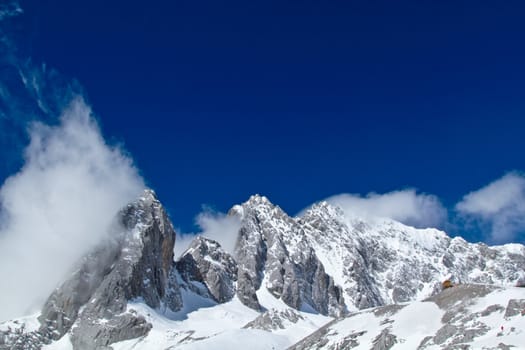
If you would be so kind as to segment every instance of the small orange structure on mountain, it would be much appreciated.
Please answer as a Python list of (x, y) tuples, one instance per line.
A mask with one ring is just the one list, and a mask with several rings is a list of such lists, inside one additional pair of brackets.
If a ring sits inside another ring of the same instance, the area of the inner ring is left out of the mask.
[(454, 285), (450, 279), (448, 279), (442, 282), (442, 287), (443, 289), (447, 289), (453, 287)]

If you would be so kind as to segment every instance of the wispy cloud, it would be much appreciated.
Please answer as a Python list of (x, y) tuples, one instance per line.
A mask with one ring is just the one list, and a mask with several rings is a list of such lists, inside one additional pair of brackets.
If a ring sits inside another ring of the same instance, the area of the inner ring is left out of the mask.
[(76, 81), (66, 78), (55, 70), (43, 64), (35, 64), (30, 57), (26, 57), (20, 47), (24, 47), (24, 38), (15, 29), (20, 27), (18, 23), (23, 12), (18, 2), (8, 0), (0, 3), (0, 64), (1, 68), (0, 87), (0, 174), (3, 176), (14, 171), (22, 166), (21, 153), (29, 141), (27, 133), (27, 128), (32, 121), (36, 120), (55, 125), (65, 106), (77, 96), (85, 96), (80, 85)]
[(178, 236), (175, 246), (175, 257), (178, 258), (188, 247), (197, 236), (202, 236), (217, 241), (223, 249), (231, 254), (233, 254), (238, 233), (241, 226), (241, 222), (239, 217), (234, 215), (227, 215), (223, 213), (214, 211), (206, 207), (196, 218), (196, 224), (200, 227), (200, 232), (196, 233), (192, 233), (182, 234)]
[(16, 16), (22, 14), (23, 12), (22, 8), (20, 6), (18, 1), (4, 1), (4, 2), (0, 4), (0, 21), (4, 20), (8, 18)]
[(6, 180), (0, 190), (3, 224), (0, 230), (0, 296), (0, 321), (22, 315), (38, 306), (83, 254), (107, 234), (117, 212), (125, 205), (139, 195), (144, 187), (144, 183), (130, 159), (118, 148), (108, 145), (103, 138), (88, 106), (80, 97), (73, 100), (62, 114), (58, 125), (50, 126), (40, 123), (33, 123), (30, 129), (30, 142), (25, 151), (25, 164), (19, 172)]
[(447, 216), (447, 211), (436, 196), (427, 194), (418, 193), (413, 189), (405, 189), (407, 190), (394, 191), (382, 194), (373, 193), (363, 196), (356, 194), (341, 194), (330, 197), (325, 201), (341, 207), (346, 214), (352, 216), (388, 218), (399, 221), (405, 224), (417, 227), (440, 227), (446, 222)]
[(511, 241), (516, 239), (520, 233), (525, 232), (525, 178), (524, 174), (517, 172), (511, 172), (483, 187), (464, 196), (462, 200), (458, 203), (455, 208), (464, 218), (476, 221), (482, 228), (488, 230), (489, 238), (491, 242), (498, 243)]

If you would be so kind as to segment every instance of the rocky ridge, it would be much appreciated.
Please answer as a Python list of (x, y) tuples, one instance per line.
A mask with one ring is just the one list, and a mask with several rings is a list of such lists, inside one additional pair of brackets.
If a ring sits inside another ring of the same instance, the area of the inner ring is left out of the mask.
[(266, 197), (255, 195), (242, 205), (234, 206), (230, 211), (230, 215), (236, 215), (242, 220), (235, 253), (238, 266), (238, 279), (237, 295), (245, 305), (259, 309), (256, 292), (262, 286), (293, 308), (310, 307), (323, 315), (340, 316), (347, 310), (353, 310), (423, 299), (440, 291), (442, 280), (451, 279), (456, 283), (476, 283), (500, 285), (516, 285), (524, 275), (525, 257), (525, 246), (517, 244), (490, 247), (482, 243), (469, 243), (459, 237), (451, 238), (438, 229), (416, 229), (388, 219), (365, 219), (349, 216), (340, 209), (325, 202), (317, 203), (298, 217), (290, 217), (281, 209), (270, 202)]
[[(135, 202), (130, 204), (117, 215), (118, 223), (107, 239), (82, 259), (75, 271), (47, 300), (38, 319), (40, 326), (30, 331), (0, 329), (0, 349), (35, 349), (68, 335), (74, 349), (108, 349), (115, 343), (138, 338), (147, 338), (155, 321), (128, 307), (129, 302), (142, 303), (159, 315), (178, 315), (183, 307), (190, 312), (191, 303), (182, 296), (193, 295), (212, 301), (214, 305), (239, 301), (260, 314), (241, 329), (282, 332), (296, 324), (308, 324), (308, 313), (343, 318), (351, 312), (374, 307), (374, 315), (394, 313), (403, 308), (396, 305), (436, 295), (441, 289), (441, 282), (447, 277), (460, 284), (514, 285), (524, 279), (525, 247), (515, 244), (494, 247), (469, 243), (460, 238), (450, 238), (444, 232), (433, 229), (415, 229), (391, 220), (364, 219), (351, 216), (325, 202), (317, 203), (298, 217), (291, 217), (265, 197), (256, 195), (243, 204), (234, 206), (228, 214), (239, 218), (240, 226), (233, 254), (226, 252), (218, 242), (198, 236), (175, 263), (173, 253), (175, 233), (167, 215), (153, 192), (148, 190)], [(370, 340), (375, 349), (386, 349), (403, 341), (403, 336), (385, 327)], [(463, 329), (446, 327), (425, 341), (426, 346), (442, 346), (442, 334), (452, 337)], [(344, 335), (342, 342), (349, 348), (363, 342), (364, 329)], [(285, 309), (267, 309), (260, 297), (267, 294), (286, 305)], [(506, 307), (509, 313), (520, 312), (521, 301), (516, 299), (513, 305)], [(329, 329), (323, 326), (318, 332), (322, 343)], [(200, 341), (192, 336), (184, 342)], [(451, 317), (448, 323), (458, 321)]]
[(179, 259), (177, 262), (177, 268), (187, 288), (199, 295), (210, 298), (219, 303), (221, 303), (231, 300), (235, 294), (235, 290), (237, 277), (237, 264), (231, 255), (224, 251), (220, 245), (215, 241), (200, 237), (197, 237)]
[(235, 249), (235, 254), (238, 265), (238, 282), (237, 295), (242, 302), (248, 306), (256, 309), (260, 308), (256, 292), (262, 285), (275, 297), (282, 300), (294, 309), (311, 308), (324, 315), (341, 316), (345, 310), (345, 305), (340, 286), (335, 285), (333, 278), (326, 273), (323, 265), (316, 255), (314, 248), (310, 245), (297, 221), (286, 214), (278, 207), (269, 202), (266, 197), (252, 196), (249, 201), (240, 206), (232, 208), (231, 215), (240, 215), (241, 225)]
[(124, 208), (118, 216), (118, 221), (109, 237), (81, 260), (78, 267), (66, 281), (53, 292), (44, 305), (39, 317), (40, 327), (29, 334), (24, 334), (24, 340), (14, 336), (4, 335), (4, 347), (11, 349), (36, 349), (69, 333), (74, 349), (107, 349), (111, 343), (142, 336), (148, 333), (151, 327), (142, 316), (127, 312), (126, 307), (129, 300), (140, 299), (153, 308), (166, 307), (177, 311), (181, 306), (181, 300), (174, 274), (173, 249), (175, 242), (175, 233), (165, 211), (153, 192), (147, 189), (138, 200)]

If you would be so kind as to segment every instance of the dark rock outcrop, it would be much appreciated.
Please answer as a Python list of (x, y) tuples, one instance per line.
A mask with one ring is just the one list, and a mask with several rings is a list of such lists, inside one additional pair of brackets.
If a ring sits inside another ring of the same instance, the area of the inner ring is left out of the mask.
[(508, 303), (507, 308), (506, 306), (504, 317), (507, 318), (515, 316), (520, 314), (525, 311), (525, 299), (510, 299)]
[(390, 328), (386, 328), (382, 330), (382, 331), (373, 341), (373, 346), (370, 350), (388, 350), (394, 346), (397, 342), (397, 337), (394, 335), (390, 333)]
[(111, 343), (143, 336), (149, 332), (151, 325), (141, 316), (127, 310), (128, 300), (140, 299), (153, 308), (167, 307), (173, 310), (178, 310), (182, 304), (175, 278), (171, 278), (174, 269), (173, 256), (173, 248), (175, 241), (175, 233), (166, 213), (152, 191), (146, 190), (140, 199), (124, 208), (119, 215), (119, 222), (111, 236), (83, 259), (78, 269), (58, 288), (50, 296), (44, 306), (39, 320), (42, 325), (40, 332), (49, 332), (53, 339), (58, 339), (71, 330), (71, 340), (75, 349), (106, 349)]
[[(235, 282), (237, 279), (237, 266), (232, 256), (223, 250), (219, 244), (215, 241), (201, 237), (197, 237), (183, 254), (177, 263), (177, 268), (182, 278), (190, 290), (202, 296), (211, 298), (217, 302), (222, 303), (231, 300), (235, 294)], [(195, 282), (199, 283), (196, 286)]]
[(278, 207), (270, 203), (265, 197), (253, 196), (241, 207), (232, 209), (232, 213), (236, 213), (242, 217), (241, 226), (235, 250), (238, 267), (238, 282), (237, 295), (244, 304), (255, 309), (260, 309), (256, 293), (263, 282), (263, 275), (266, 279), (264, 287), (274, 296), (281, 299), (288, 305), (296, 309), (311, 308), (324, 315), (341, 316), (345, 310), (344, 300), (340, 287), (336, 286), (332, 278), (325, 271), (323, 265), (301, 232), (301, 227)]
[(271, 331), (281, 329), (285, 329), (285, 322), (296, 323), (300, 320), (304, 320), (304, 317), (299, 313), (292, 309), (288, 309), (279, 311), (274, 309), (272, 309), (263, 313), (256, 318), (252, 321), (245, 325), (243, 328), (248, 329), (258, 329), (262, 330)]

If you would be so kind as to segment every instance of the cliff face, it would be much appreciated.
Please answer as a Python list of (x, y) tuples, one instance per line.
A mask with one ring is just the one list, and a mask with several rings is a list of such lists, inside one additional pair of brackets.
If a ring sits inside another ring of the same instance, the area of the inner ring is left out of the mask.
[[(113, 229), (106, 239), (82, 259), (70, 277), (51, 294), (38, 317), (38, 326), (30, 331), (7, 329), (0, 324), (0, 349), (38, 349), (67, 335), (73, 349), (110, 349), (111, 344), (132, 339), (148, 339), (153, 329), (168, 324), (178, 332), (166, 328), (166, 347), (210, 339), (226, 328), (220, 319), (203, 328), (191, 320), (199, 313), (228, 318), (239, 331), (285, 332), (295, 327), (298, 333), (288, 339), (295, 339), (307, 329), (314, 330), (330, 317), (342, 318), (353, 312), (374, 307), (378, 314), (399, 312), (400, 308), (397, 304), (422, 300), (441, 292), (441, 281), (449, 278), (462, 285), (475, 284), (506, 286), (522, 283), (525, 263), (525, 247), (517, 244), (491, 247), (483, 244), (471, 244), (460, 238), (450, 238), (444, 232), (433, 229), (416, 229), (391, 220), (363, 219), (346, 215), (338, 208), (323, 202), (316, 204), (299, 217), (291, 217), (265, 197), (253, 196), (245, 203), (233, 207), (228, 214), (238, 217), (240, 225), (233, 254), (226, 252), (218, 242), (201, 237), (196, 238), (178, 260), (174, 262), (175, 233), (165, 211), (153, 192), (147, 189), (140, 198), (119, 211)], [(370, 341), (377, 349), (390, 347), (408, 335), (394, 332), (378, 320), (378, 332)], [(463, 328), (444, 320), (425, 344), (446, 344), (442, 334), (452, 334), (459, 338)], [(352, 347), (363, 340), (366, 329), (357, 333), (345, 334), (339, 341)], [(517, 316), (524, 304), (522, 299), (514, 297), (515, 303), (505, 308), (511, 317)], [(319, 328), (320, 337), (298, 344), (299, 348), (329, 341), (323, 330)], [(370, 312), (344, 322), (366, 321)], [(483, 287), (465, 287), (465, 291), (476, 290)], [(489, 313), (502, 311), (504, 307), (496, 307)], [(439, 298), (433, 301), (443, 309)], [(487, 294), (495, 287), (486, 287)], [(277, 344), (284, 344), (280, 337)], [(159, 326), (158, 318), (164, 318)], [(196, 332), (205, 336), (193, 336)]]
[(190, 246), (177, 262), (177, 268), (187, 288), (199, 295), (210, 298), (219, 303), (221, 303), (231, 300), (235, 294), (235, 290), (237, 277), (237, 265), (232, 256), (224, 251), (217, 242), (201, 237), (197, 237)]
[(75, 349), (86, 349), (90, 348), (103, 349), (115, 342), (142, 336), (148, 333), (152, 326), (141, 316), (127, 311), (127, 301), (140, 299), (153, 308), (166, 307), (176, 311), (182, 306), (178, 284), (174, 276), (173, 249), (175, 242), (175, 233), (164, 210), (152, 191), (147, 190), (136, 202), (130, 204), (119, 213), (113, 232), (80, 262), (77, 270), (59, 287), (51, 295), (46, 302), (39, 317), (41, 327), (35, 331), (27, 342), (33, 342), (35, 348), (60, 338), (67, 333), (71, 333), (71, 341)]
[(247, 305), (255, 309), (259, 308), (256, 292), (261, 287), (268, 289), (276, 298), (280, 298), (293, 308), (300, 309), (306, 305), (323, 314), (335, 316), (340, 315), (345, 309), (354, 310), (422, 299), (441, 291), (441, 281), (451, 277), (456, 283), (478, 283), (504, 285), (515, 285), (523, 274), (521, 266), (525, 266), (525, 247), (518, 244), (490, 247), (484, 244), (472, 244), (458, 237), (451, 238), (441, 231), (434, 229), (416, 229), (388, 219), (363, 219), (356, 217), (348, 217), (338, 208), (323, 202), (314, 205), (301, 216), (293, 219), (262, 196), (253, 196), (246, 203), (232, 208), (231, 215), (239, 215), (242, 224), (238, 237), (236, 252), (238, 267), (238, 283), (237, 296)]
[(232, 208), (231, 215), (241, 215), (241, 226), (235, 251), (238, 267), (238, 287), (237, 294), (242, 302), (246, 305), (256, 309), (260, 308), (257, 298), (256, 291), (261, 287), (266, 288), (274, 296), (281, 299), (287, 304), (296, 309), (311, 308), (324, 315), (340, 316), (345, 310), (344, 300), (340, 287), (336, 286), (332, 277), (326, 273), (323, 265), (305, 236), (302, 228), (297, 221), (291, 218), (278, 207), (269, 202), (265, 197), (253, 196), (241, 206)]

